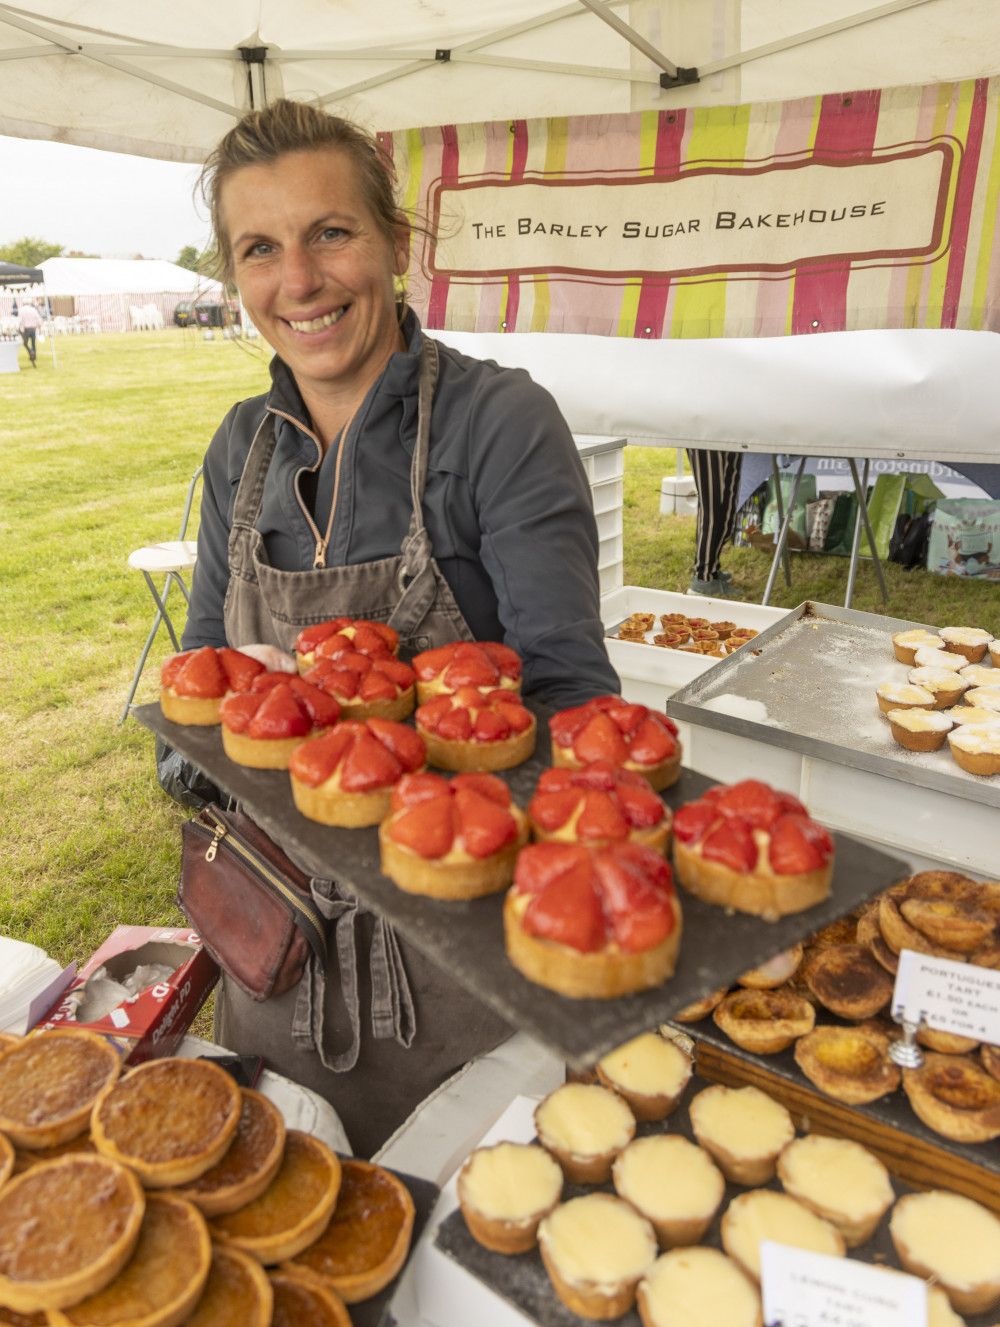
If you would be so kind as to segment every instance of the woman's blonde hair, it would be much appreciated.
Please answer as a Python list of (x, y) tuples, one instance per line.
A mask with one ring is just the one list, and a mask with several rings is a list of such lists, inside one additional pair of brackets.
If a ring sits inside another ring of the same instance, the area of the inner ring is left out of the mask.
[(351, 122), (301, 102), (281, 98), (265, 108), (246, 114), (223, 138), (207, 158), (197, 184), (208, 207), (215, 240), (214, 275), (227, 282), (233, 279), (233, 253), (221, 210), (221, 187), (235, 172), (247, 166), (273, 163), (288, 153), (330, 148), (340, 150), (354, 163), (361, 192), (380, 232), (393, 244), (410, 223), (395, 199), (395, 171), (390, 157), (371, 134)]

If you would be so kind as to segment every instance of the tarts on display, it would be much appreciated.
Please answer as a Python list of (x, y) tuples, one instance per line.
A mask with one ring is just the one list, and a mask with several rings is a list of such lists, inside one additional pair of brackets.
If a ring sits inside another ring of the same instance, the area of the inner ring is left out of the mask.
[(340, 705), (343, 717), (362, 720), (374, 717), (397, 721), (407, 718), (415, 707), (415, 675), (412, 668), (390, 653), (371, 655), (353, 651), (322, 658), (304, 674), (306, 680), (334, 696)]
[(660, 1249), (694, 1245), (700, 1242), (723, 1200), (725, 1192), (725, 1178), (707, 1152), (684, 1137), (665, 1134), (654, 1134), (631, 1141), (614, 1160), (613, 1179), (616, 1192), (652, 1224)]
[(332, 695), (300, 677), (280, 674), (261, 674), (247, 691), (226, 697), (220, 708), (224, 752), (236, 763), (253, 768), (268, 769), (286, 769), (292, 752), (306, 738), (319, 735), (333, 725), (340, 717), (340, 705)]
[(286, 1129), (283, 1115), (270, 1100), (258, 1092), (241, 1088), (242, 1109), (235, 1137), (222, 1159), (190, 1184), (175, 1191), (177, 1195), (191, 1202), (208, 1218), (234, 1211), (256, 1198), (267, 1188), (280, 1166), (284, 1151)]
[(550, 1153), (536, 1144), (501, 1142), (490, 1147), (479, 1147), (471, 1153), (459, 1173), (457, 1187), (459, 1203), (470, 1232), (479, 1243), (494, 1252), (509, 1254), (526, 1252), (536, 1246), (538, 1224), (560, 1201), (564, 1179), (562, 1169)]
[(612, 1319), (622, 1316), (634, 1304), (638, 1283), (657, 1258), (658, 1247), (652, 1226), (621, 1198), (604, 1193), (591, 1193), (559, 1205), (539, 1226), (539, 1242), (543, 1263), (557, 1296), (570, 1310), (590, 1319)]
[(173, 722), (201, 726), (219, 725), (221, 701), (229, 694), (248, 690), (255, 678), (265, 672), (265, 666), (253, 657), (228, 647), (216, 648), (207, 646), (169, 656), (161, 665), (160, 684), (160, 705), (165, 718)]
[(620, 1095), (626, 1102), (637, 1120), (645, 1122), (665, 1119), (676, 1107), (693, 1072), (693, 1060), (674, 1042), (653, 1031), (633, 1039), (604, 1056), (596, 1066), (599, 1081)]
[(420, 705), (442, 694), (452, 694), (466, 688), (474, 688), (485, 694), (497, 689), (519, 695), (521, 688), (522, 663), (514, 649), (497, 642), (468, 642), (458, 641), (417, 654), (412, 661), (417, 678), (417, 698)]
[(210, 1269), (203, 1293), (194, 1312), (184, 1322), (184, 1327), (272, 1327), (273, 1295), (271, 1284), (265, 1271), (256, 1260), (236, 1249), (213, 1243)]
[(580, 769), (550, 768), (541, 773), (527, 812), (534, 839), (584, 843), (595, 848), (619, 841), (639, 842), (665, 854), (668, 847), (672, 814), (638, 771), (617, 767), (607, 760), (599, 760)]
[(716, 1084), (701, 1090), (690, 1102), (689, 1116), (696, 1139), (715, 1161), (728, 1180), (745, 1185), (762, 1185), (774, 1177), (778, 1156), (796, 1135), (791, 1116), (785, 1107), (755, 1087), (734, 1088)]
[(459, 771), (492, 771), (508, 769), (520, 764), (531, 756), (535, 748), (537, 721), (514, 691), (497, 689), (484, 692), (471, 685), (452, 693), (439, 694), (419, 705), (415, 713), (416, 730), (426, 742), (428, 762), (441, 769)]
[(322, 736), (305, 740), (293, 750), (288, 763), (294, 804), (304, 816), (321, 824), (345, 827), (358, 827), (379, 824), (389, 812), (392, 793), (401, 778), (423, 768), (427, 750), (421, 737), (407, 726), (389, 719), (373, 718), (366, 720), (343, 720)]
[(375, 657), (386, 654), (397, 655), (399, 648), (399, 636), (395, 629), (384, 623), (343, 616), (302, 629), (297, 637), (294, 647), (299, 674), (305, 674), (321, 660), (349, 653)]
[(33, 1150), (57, 1147), (87, 1133), (92, 1106), (102, 1091), (120, 1077), (122, 1057), (106, 1037), (81, 1029), (54, 1029), (38, 1035), (20, 1039), (0, 1052), (0, 1129), (17, 1148)]
[(560, 711), (549, 720), (553, 765), (580, 769), (599, 760), (642, 774), (656, 792), (673, 785), (680, 776), (682, 751), (675, 723), (665, 716), (640, 704), (629, 703), (618, 697), (597, 697), (583, 705)]
[(601, 1184), (610, 1180), (615, 1159), (635, 1136), (636, 1120), (626, 1102), (609, 1088), (595, 1083), (566, 1082), (548, 1094), (534, 1110), (534, 1122), (539, 1142), (557, 1161), (567, 1181), (576, 1184)]

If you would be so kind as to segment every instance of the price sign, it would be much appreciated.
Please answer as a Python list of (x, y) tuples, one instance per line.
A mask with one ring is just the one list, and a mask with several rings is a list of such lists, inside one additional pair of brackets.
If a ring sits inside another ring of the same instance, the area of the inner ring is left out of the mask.
[(761, 1244), (762, 1292), (766, 1327), (927, 1327), (927, 1290), (925, 1282), (915, 1277), (851, 1259), (824, 1255), (764, 1240)]
[(892, 1015), (897, 1021), (924, 1022), (931, 1028), (964, 1036), (1000, 1046), (1000, 972), (953, 960), (939, 958), (905, 949), (901, 952), (892, 1003)]

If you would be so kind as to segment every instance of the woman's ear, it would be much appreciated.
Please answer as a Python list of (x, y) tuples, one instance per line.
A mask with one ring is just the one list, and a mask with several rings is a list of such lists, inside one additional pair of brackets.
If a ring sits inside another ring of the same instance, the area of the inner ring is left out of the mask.
[(405, 218), (401, 217), (397, 225), (393, 241), (393, 275), (398, 276), (405, 275), (410, 263), (410, 251), (411, 229), (409, 223)]

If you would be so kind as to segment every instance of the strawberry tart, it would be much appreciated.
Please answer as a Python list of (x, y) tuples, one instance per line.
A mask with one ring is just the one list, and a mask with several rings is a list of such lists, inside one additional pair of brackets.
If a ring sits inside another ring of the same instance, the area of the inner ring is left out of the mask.
[(366, 721), (344, 719), (324, 735), (302, 742), (293, 752), (288, 761), (294, 804), (305, 817), (326, 825), (353, 827), (376, 825), (389, 813), (392, 790), (403, 776), (423, 768), (426, 752), (422, 739), (411, 728), (391, 720), (373, 718)]
[(170, 721), (186, 725), (213, 726), (220, 723), (220, 703), (230, 693), (248, 690), (257, 676), (265, 672), (265, 665), (248, 655), (227, 647), (217, 649), (206, 645), (200, 649), (187, 651), (169, 656), (161, 666), (160, 704), (164, 717)]
[(450, 780), (428, 771), (403, 777), (391, 795), (391, 811), (380, 827), (381, 870), (406, 892), (442, 899), (470, 899), (497, 892), (510, 884), (518, 851), (527, 843), (528, 833), (525, 814), (513, 804), (506, 783), (489, 773), (463, 773)]
[(674, 815), (674, 862), (679, 883), (704, 901), (771, 919), (801, 911), (829, 896), (835, 847), (828, 831), (810, 818), (804, 806), (794, 797), (753, 779), (735, 784), (711, 787), (698, 801), (682, 806)]
[(641, 774), (601, 760), (577, 770), (550, 767), (541, 774), (527, 812), (534, 839), (584, 843), (595, 848), (626, 840), (645, 844), (664, 854), (669, 844), (671, 813)]
[(535, 717), (523, 704), (517, 694), (507, 688), (483, 692), (474, 686), (466, 686), (451, 694), (438, 694), (415, 710), (416, 728), (426, 743), (428, 762), (442, 769), (460, 771), (491, 771), (511, 768), (528, 759), (534, 751), (537, 725)]
[(293, 750), (306, 738), (319, 735), (336, 723), (340, 715), (340, 705), (332, 695), (300, 677), (283, 673), (263, 673), (254, 680), (249, 690), (228, 696), (220, 707), (223, 743), (226, 755), (236, 763), (255, 768), (286, 769)]
[(521, 689), (521, 660), (515, 651), (502, 644), (494, 642), (463, 642), (459, 641), (417, 654), (412, 661), (417, 677), (417, 696), (419, 704), (441, 694), (452, 694), (463, 688), (475, 688), (484, 693), (499, 689), (519, 694)]
[(335, 655), (322, 657), (304, 675), (306, 680), (334, 695), (340, 704), (345, 718), (366, 719), (373, 717), (397, 721), (407, 718), (413, 711), (415, 704), (415, 674), (412, 668), (388, 652), (371, 654), (350, 650), (345, 650)]
[(620, 843), (597, 851), (578, 844), (544, 842), (524, 848), (518, 856), (513, 883), (504, 903), (506, 953), (515, 968), (531, 981), (573, 998), (611, 998), (659, 985), (674, 973), (682, 930), (681, 908), (673, 888), (671, 868), (656, 851), (636, 843)]
[(583, 705), (560, 711), (550, 719), (553, 765), (579, 769), (599, 759), (642, 774), (656, 792), (670, 786), (679, 778), (681, 766), (681, 747), (676, 726), (665, 716), (640, 704), (631, 704), (617, 696), (597, 697)]
[(295, 640), (295, 653), (299, 672), (303, 675), (322, 658), (328, 658), (346, 651), (372, 655), (399, 653), (399, 637), (395, 629), (383, 623), (343, 616), (303, 629)]

